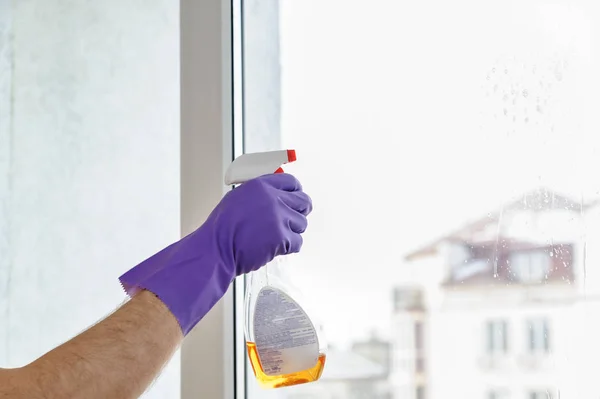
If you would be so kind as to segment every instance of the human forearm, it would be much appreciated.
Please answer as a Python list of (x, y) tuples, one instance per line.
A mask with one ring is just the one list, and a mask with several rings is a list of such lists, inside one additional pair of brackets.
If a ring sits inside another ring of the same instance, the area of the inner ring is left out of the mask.
[(130, 399), (139, 397), (161, 370), (183, 339), (223, 295), (236, 277), (256, 270), (270, 262), (277, 256), (298, 252), (303, 243), (301, 235), (308, 225), (307, 216), (312, 210), (312, 201), (293, 176), (285, 174), (271, 174), (249, 181), (228, 193), (200, 227), (195, 231), (142, 262), (121, 276), (119, 280), (125, 290), (133, 299), (108, 318), (22, 369), (12, 370), (0, 370), (0, 398), (55, 399), (95, 398)]
[[(168, 361), (183, 339), (181, 330), (176, 320), (163, 303), (150, 292), (143, 291), (109, 317), (73, 339), (58, 347), (22, 369), (12, 371), (11, 387), (4, 388), (0, 386), (0, 398), (7, 394), (12, 398), (84, 398), (88, 399), (101, 398), (130, 399), (139, 397), (146, 389)], [(22, 396), (14, 396), (8, 392), (18, 392)]]

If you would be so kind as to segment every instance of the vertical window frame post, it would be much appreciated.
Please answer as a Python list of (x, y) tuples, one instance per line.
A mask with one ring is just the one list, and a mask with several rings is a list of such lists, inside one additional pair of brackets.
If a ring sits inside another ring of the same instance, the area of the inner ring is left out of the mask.
[[(227, 190), (223, 183), (224, 171), (234, 157), (233, 112), (233, 40), (232, 3), (228, 0), (180, 0), (180, 42), (181, 128), (180, 132), (181, 158), (181, 236), (187, 235), (202, 223)], [(243, 398), (236, 384), (236, 356), (234, 312), (234, 289), (230, 289), (187, 337), (181, 349), (181, 399), (212, 398)]]

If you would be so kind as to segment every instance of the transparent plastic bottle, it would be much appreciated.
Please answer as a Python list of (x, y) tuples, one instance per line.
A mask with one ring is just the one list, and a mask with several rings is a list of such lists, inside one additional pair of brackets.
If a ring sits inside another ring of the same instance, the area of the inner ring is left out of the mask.
[[(244, 308), (246, 345), (250, 362), (259, 385), (264, 388), (277, 388), (317, 381), (321, 377), (326, 361), (326, 344), (322, 326), (317, 318), (315, 306), (306, 300), (298, 288), (293, 285), (292, 280), (286, 271), (290, 262), (297, 263), (298, 256), (288, 255), (276, 259), (260, 269), (247, 275), (246, 294)], [(265, 174), (282, 172), (281, 165), (297, 160), (294, 149), (261, 153), (245, 154), (235, 160), (228, 169), (225, 180), (226, 184), (239, 184), (252, 178)]]
[(249, 357), (257, 382), (264, 388), (275, 388), (300, 384), (316, 381), (321, 377), (326, 361), (326, 345), (322, 328), (316, 316), (316, 311), (286, 277), (284, 268), (291, 267), (289, 260), (277, 259), (261, 269), (248, 275), (247, 280), (245, 304), (245, 332)]

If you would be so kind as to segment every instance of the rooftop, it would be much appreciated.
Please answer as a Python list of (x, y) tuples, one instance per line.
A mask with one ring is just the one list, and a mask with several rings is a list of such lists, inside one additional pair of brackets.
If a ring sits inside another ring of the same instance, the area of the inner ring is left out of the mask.
[[(492, 212), (484, 216), (474, 220), (454, 231), (440, 237), (427, 244), (422, 247), (410, 252), (405, 256), (405, 260), (413, 260), (422, 256), (426, 256), (435, 252), (441, 243), (450, 241), (465, 242), (469, 242), (476, 234), (500, 223), (502, 215), (510, 211), (546, 212), (556, 210), (565, 210), (580, 213), (598, 204), (600, 200), (596, 199), (592, 201), (585, 203), (575, 200), (546, 188), (542, 187), (523, 194), (517, 198)], [(511, 238), (499, 236), (495, 242), (509, 242)]]

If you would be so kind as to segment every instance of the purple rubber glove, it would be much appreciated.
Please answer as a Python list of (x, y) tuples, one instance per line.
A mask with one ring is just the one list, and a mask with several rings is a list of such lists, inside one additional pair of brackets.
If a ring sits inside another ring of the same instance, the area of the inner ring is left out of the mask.
[(307, 227), (307, 216), (312, 210), (312, 200), (304, 193), (298, 180), (290, 174), (272, 174), (253, 179), (227, 193), (200, 228), (141, 263), (120, 277), (121, 284), (131, 297), (142, 288), (152, 292), (163, 301), (177, 319), (185, 336), (194, 327), (225, 293), (235, 277), (258, 269), (278, 256), (298, 252), (303, 244), (301, 235)]

